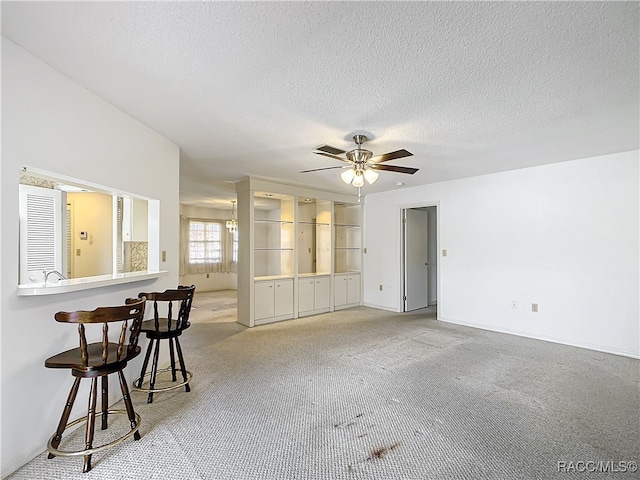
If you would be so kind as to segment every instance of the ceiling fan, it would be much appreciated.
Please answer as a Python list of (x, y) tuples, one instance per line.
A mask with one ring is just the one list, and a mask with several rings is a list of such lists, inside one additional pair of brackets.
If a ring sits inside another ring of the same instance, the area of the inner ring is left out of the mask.
[[(413, 174), (417, 172), (417, 168), (389, 165), (384, 164), (384, 162), (401, 158), (412, 156), (412, 153), (404, 149), (399, 150), (375, 156), (369, 150), (362, 148), (362, 144), (367, 141), (367, 137), (361, 134), (357, 134), (352, 137), (356, 145), (355, 149), (349, 151), (345, 151), (328, 145), (321, 145), (315, 148), (313, 153), (335, 159), (350, 164), (345, 166), (338, 166), (319, 168), (301, 171), (300, 173), (304, 173), (332, 169), (344, 169), (341, 175), (342, 180), (346, 183), (358, 188), (364, 186), (365, 180), (371, 185), (377, 180), (379, 175), (377, 170), (382, 170), (408, 174)], [(346, 157), (339, 156), (345, 154)]]

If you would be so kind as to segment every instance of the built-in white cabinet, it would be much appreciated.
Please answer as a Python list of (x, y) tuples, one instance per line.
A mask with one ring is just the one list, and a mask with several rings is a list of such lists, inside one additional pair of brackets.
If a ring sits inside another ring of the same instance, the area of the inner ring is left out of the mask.
[(349, 274), (336, 274), (334, 278), (334, 305), (335, 309), (347, 308), (350, 307), (360, 305), (361, 301), (361, 275), (358, 273), (351, 273)]
[(122, 241), (127, 242), (148, 242), (148, 201), (124, 196), (122, 199)]
[(298, 310), (299, 316), (323, 313), (330, 311), (330, 276), (306, 276), (298, 278)]
[(283, 279), (279, 280), (267, 280), (255, 281), (254, 286), (254, 320), (256, 325), (293, 318), (294, 305), (293, 298), (293, 279)]
[(247, 178), (237, 184), (239, 253), (238, 258), (238, 322), (249, 327), (277, 321), (322, 313), (361, 304), (360, 276), (362, 250), (361, 207), (355, 195), (339, 194), (252, 178)]

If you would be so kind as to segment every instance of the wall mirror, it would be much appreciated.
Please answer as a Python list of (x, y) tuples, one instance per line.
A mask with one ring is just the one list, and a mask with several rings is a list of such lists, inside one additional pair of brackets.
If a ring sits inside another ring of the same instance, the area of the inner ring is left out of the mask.
[(133, 194), (28, 167), (23, 167), (20, 172), (19, 189), (20, 244), (19, 267), (19, 285), (39, 283), (45, 286), (59, 284), (65, 280), (150, 270), (149, 251), (149, 241), (158, 243), (157, 232), (150, 232), (150, 225), (158, 225), (157, 218), (150, 217), (150, 211), (158, 212), (158, 201)]

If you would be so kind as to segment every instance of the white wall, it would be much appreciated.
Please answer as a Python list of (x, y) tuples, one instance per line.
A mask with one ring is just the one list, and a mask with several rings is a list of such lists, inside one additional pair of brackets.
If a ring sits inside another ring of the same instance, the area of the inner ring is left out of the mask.
[[(178, 283), (179, 190), (179, 150), (177, 146), (71, 81), (11, 42), (2, 37), (2, 99), (1, 228), (0, 243), (2, 263), (0, 274), (1, 285), (2, 433), (1, 449), (3, 477), (45, 449), (48, 438), (55, 430), (72, 383), (69, 371), (45, 369), (44, 362), (47, 357), (78, 345), (77, 329), (70, 325), (56, 323), (52, 315), (61, 310), (92, 309), (97, 306), (116, 305), (143, 290), (163, 290)], [(158, 279), (42, 297), (18, 297), (16, 293), (18, 281), (18, 171), (26, 165), (160, 200), (160, 251), (167, 251), (167, 261), (159, 265), (169, 273)], [(88, 385), (82, 385), (73, 418), (86, 408)], [(129, 383), (137, 375), (142, 361), (140, 357), (125, 371)], [(117, 380), (110, 382), (113, 401), (120, 398)]]
[[(109, 274), (113, 273), (113, 221), (113, 196), (95, 192), (67, 193), (67, 203), (72, 203), (73, 217), (72, 233), (73, 241), (73, 250), (68, 261), (73, 262), (73, 270), (75, 278)], [(87, 232), (87, 239), (80, 239), (80, 231)], [(76, 255), (79, 249), (80, 255)]]
[[(237, 273), (211, 273), (209, 274), (186, 274), (180, 276), (180, 284), (185, 285), (196, 285), (196, 292), (223, 290), (233, 290), (237, 289)], [(214, 220), (226, 220), (232, 217), (231, 211), (224, 210), (190, 206), (186, 205), (180, 205), (180, 215), (191, 218), (207, 219)]]
[[(422, 186), (366, 196), (365, 220), (364, 304), (401, 312), (400, 208), (434, 204), (439, 204), (439, 250), (447, 249), (448, 255), (439, 257), (438, 318), (444, 321), (543, 339), (640, 358), (639, 303), (639, 151), (627, 152)], [(531, 303), (539, 303), (539, 313), (531, 313)], [(518, 309), (511, 308), (513, 300), (518, 301)], [(385, 286), (383, 291), (378, 290), (379, 283)], [(397, 255), (387, 254), (395, 248)]]

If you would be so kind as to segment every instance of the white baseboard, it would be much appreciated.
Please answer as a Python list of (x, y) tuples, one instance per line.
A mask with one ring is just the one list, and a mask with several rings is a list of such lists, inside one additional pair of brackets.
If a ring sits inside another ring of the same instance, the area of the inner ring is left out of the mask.
[(568, 339), (557, 337), (542, 335), (536, 335), (511, 329), (497, 328), (481, 324), (477, 324), (470, 322), (459, 321), (445, 318), (438, 316), (437, 320), (447, 323), (455, 324), (495, 332), (508, 334), (556, 343), (574, 347), (582, 348), (636, 359), (640, 359), (640, 353), (622, 350), (603, 345), (578, 342)]
[(369, 303), (363, 303), (363, 306), (387, 311), (397, 313), (402, 313), (402, 311), (397, 309), (391, 308), (387, 306), (378, 305)]

